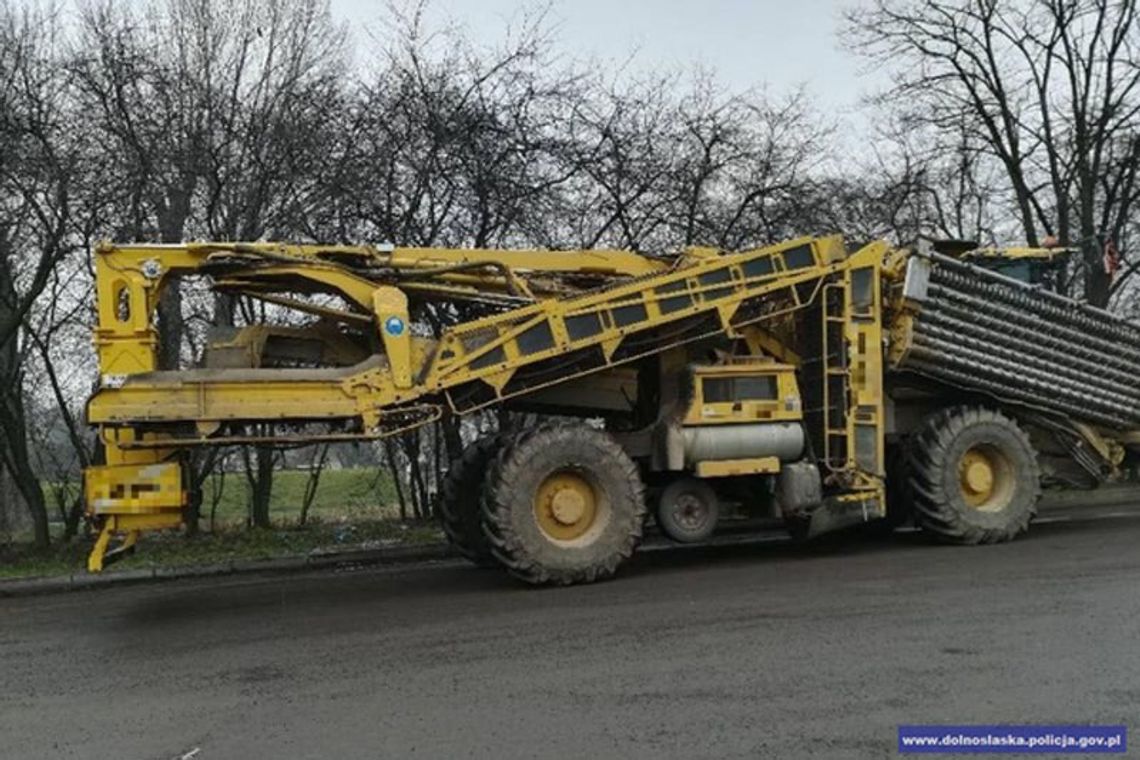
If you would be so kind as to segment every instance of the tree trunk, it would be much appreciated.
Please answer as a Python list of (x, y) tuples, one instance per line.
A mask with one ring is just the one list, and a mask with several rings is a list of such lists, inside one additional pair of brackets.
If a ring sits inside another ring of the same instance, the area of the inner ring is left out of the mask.
[(182, 301), (180, 283), (176, 280), (167, 284), (160, 297), (157, 311), (159, 340), (157, 361), (159, 370), (175, 370), (179, 368), (183, 330)]
[(203, 483), (201, 479), (192, 477), (188, 493), (188, 503), (183, 515), (186, 528), (186, 535), (190, 537), (196, 536), (200, 531), (201, 509), (204, 499)]
[[(8, 471), (27, 508), (32, 522), (34, 542), (37, 547), (46, 549), (50, 544), (50, 534), (47, 507), (39, 480), (30, 464), (28, 457), (27, 445), (22, 426), (4, 444), (7, 449), (5, 458)], [(0, 419), (5, 421), (10, 419), (6, 408), (0, 415)], [(20, 439), (14, 451), (11, 446), (13, 438)], [(5, 405), (10, 401), (6, 398)]]
[[(157, 311), (159, 332), (158, 365), (160, 370), (173, 370), (179, 368), (184, 327), (181, 284), (178, 278), (172, 278), (167, 281), (160, 297)], [(160, 204), (158, 212), (159, 229), (161, 242), (165, 244), (181, 243), (186, 220), (189, 210), (186, 203)]]
[[(15, 537), (22, 534), (31, 527), (30, 517), (24, 504), (22, 496), (14, 481), (0, 460), (0, 545), (13, 541)], [(5, 445), (0, 440), (0, 446)]]
[(68, 541), (78, 535), (84, 512), (84, 500), (81, 481), (80, 491), (75, 497), (65, 518), (65, 525), (64, 540)]
[(195, 451), (188, 455), (188, 464), (187, 469), (189, 481), (186, 486), (189, 497), (189, 502), (184, 512), (184, 519), (187, 535), (194, 536), (200, 531), (202, 508), (205, 498), (204, 492), (206, 481), (215, 470), (219, 460), (218, 449), (211, 449)]
[(444, 418), (438, 424), (442, 433), (448, 463), (461, 457), (463, 453), (463, 445), (460, 430), (460, 417), (452, 415)]
[(1104, 252), (1098, 240), (1095, 217), (1095, 189), (1090, 178), (1087, 189), (1082, 187), (1080, 203), (1081, 250), (1084, 267), (1084, 297), (1090, 305), (1103, 308), (1107, 306), (1110, 294), (1111, 276), (1105, 271)]
[(389, 438), (383, 439), (383, 445), (388, 465), (393, 481), (394, 488), (397, 496), (400, 520), (403, 521), (407, 519), (407, 506), (402, 484), (400, 473), (398, 468), (395, 453), (395, 447)]
[(326, 463), (330, 444), (326, 442), (320, 445), (311, 463), (302, 502), (299, 520), (299, 525), (303, 526), (307, 523), (308, 514), (315, 497), (322, 473)]
[[(22, 496), (32, 522), (35, 544), (40, 547), (47, 547), (50, 542), (49, 524), (46, 504), (38, 477), (32, 467), (26, 431), (23, 384), (23, 370), (17, 343), (21, 331), (17, 330), (6, 343), (0, 345), (0, 430), (2, 434), (0, 441), (0, 467), (6, 469), (11, 481)], [(9, 276), (6, 259), (0, 258), (0, 304), (16, 304), (14, 284)], [(0, 320), (12, 316), (0, 305)]]
[(250, 523), (253, 527), (264, 528), (270, 527), (270, 507), (273, 479), (274, 449), (269, 446), (259, 445), (254, 448), (254, 454), (253, 463), (246, 455), (246, 473), (250, 486)]

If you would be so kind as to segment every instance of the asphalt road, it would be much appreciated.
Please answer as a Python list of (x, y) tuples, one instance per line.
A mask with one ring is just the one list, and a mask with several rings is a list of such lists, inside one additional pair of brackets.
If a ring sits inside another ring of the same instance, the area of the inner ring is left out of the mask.
[(1113, 516), (1117, 510), (1037, 525), (1028, 537), (1007, 546), (970, 548), (933, 547), (913, 534), (810, 551), (779, 543), (644, 555), (614, 582), (549, 591), (522, 588), (498, 574), (450, 563), (348, 573), (184, 581), (33, 598), (0, 599), (0, 758), (162, 759), (359, 758), (698, 758), (894, 757), (898, 723), (937, 722), (1140, 723), (1140, 516)]

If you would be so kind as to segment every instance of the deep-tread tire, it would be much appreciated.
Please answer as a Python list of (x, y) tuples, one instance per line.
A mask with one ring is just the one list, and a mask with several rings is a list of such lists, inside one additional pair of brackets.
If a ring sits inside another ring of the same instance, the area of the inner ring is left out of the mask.
[[(659, 496), (656, 512), (657, 522), (662, 531), (671, 539), (680, 543), (692, 543), (706, 540), (714, 532), (719, 516), (719, 500), (713, 488), (705, 481), (690, 477), (684, 477), (673, 481), (664, 488)], [(678, 500), (687, 496), (698, 499), (706, 513), (700, 526), (686, 525), (673, 508)]]
[[(1036, 512), (1041, 491), (1038, 461), (1029, 438), (1015, 421), (996, 411), (982, 407), (961, 406), (946, 409), (931, 416), (911, 440), (909, 463), (910, 468), (909, 487), (913, 500), (915, 521), (924, 532), (943, 542), (957, 544), (981, 544), (1007, 541), (1026, 531)], [(998, 511), (984, 511), (970, 507), (966, 502), (958, 485), (958, 465), (966, 451), (980, 444), (996, 448), (1010, 461), (1012, 468), (1012, 491), (1008, 503)]]
[[(564, 585), (597, 581), (612, 576), (621, 564), (630, 557), (641, 540), (646, 511), (643, 485), (636, 466), (616, 441), (606, 432), (582, 425), (546, 424), (519, 433), (500, 448), (490, 467), (483, 494), (483, 526), (494, 556), (513, 576), (532, 584)], [(588, 480), (601, 497), (600, 517), (587, 534), (572, 542), (554, 541), (540, 528), (534, 510), (534, 499), (540, 485), (552, 474), (568, 470)]]
[(442, 529), (450, 545), (465, 558), (482, 567), (497, 566), (488, 540), (482, 528), (481, 497), (488, 467), (500, 443), (498, 436), (492, 435), (479, 439), (465, 449), (461, 457), (453, 460), (441, 485), (438, 515)]

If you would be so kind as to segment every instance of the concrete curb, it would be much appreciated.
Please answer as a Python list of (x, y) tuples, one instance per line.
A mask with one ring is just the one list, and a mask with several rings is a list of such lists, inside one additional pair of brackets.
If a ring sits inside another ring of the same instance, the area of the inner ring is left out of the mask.
[(63, 575), (0, 580), (0, 598), (57, 593), (166, 580), (242, 574), (284, 574), (308, 570), (410, 563), (449, 559), (457, 556), (448, 545), (440, 543), (410, 547), (395, 546), (372, 549), (352, 549), (342, 552), (325, 552), (260, 560), (230, 560), (207, 565), (202, 565), (113, 570), (98, 574), (79, 572)]
[[(386, 564), (401, 564), (449, 559), (459, 557), (447, 544), (440, 543), (413, 547), (393, 546), (372, 549), (354, 548), (338, 551), (289, 556), (263, 560), (236, 559), (208, 565), (132, 569), (93, 574), (78, 572), (67, 575), (0, 580), (0, 598), (55, 593), (155, 581), (242, 574), (283, 574), (320, 569), (329, 569)], [(1091, 491), (1070, 491), (1047, 493), (1042, 498), (1041, 509), (1046, 510), (1084, 505), (1103, 506), (1140, 502), (1140, 487), (1125, 484)], [(675, 544), (666, 543), (659, 546), (645, 546), (649, 550), (675, 548)]]

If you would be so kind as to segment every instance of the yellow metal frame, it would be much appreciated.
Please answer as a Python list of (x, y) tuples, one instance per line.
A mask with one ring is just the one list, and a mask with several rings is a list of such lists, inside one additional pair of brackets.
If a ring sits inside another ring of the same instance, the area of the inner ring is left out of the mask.
[[(104, 301), (100, 299), (100, 328), (97, 333), (104, 379), (88, 406), (89, 421), (98, 424), (134, 425), (142, 422), (215, 420), (362, 419), (366, 426), (378, 424), (382, 410), (442, 392), (473, 381), (483, 381), (494, 390), (494, 396), (476, 407), (452, 410), (466, 412), (524, 392), (566, 381), (568, 376), (513, 392), (505, 387), (517, 370), (544, 360), (595, 347), (602, 349), (603, 361), (590, 372), (625, 363), (681, 344), (721, 334), (735, 335), (749, 324), (772, 319), (810, 304), (825, 276), (844, 269), (842, 241), (838, 238), (805, 238), (750, 252), (700, 260), (695, 265), (645, 280), (569, 298), (550, 299), (447, 329), (438, 343), (415, 337), (383, 335), (388, 354), (381, 362), (347, 371), (187, 371), (171, 375), (153, 372), (155, 332), (152, 326), (138, 327), (128, 336), (102, 326), (106, 320)], [(615, 352), (625, 336), (710, 312), (716, 321), (700, 332), (654, 344), (643, 351), (615, 357)], [(377, 319), (395, 316), (408, 323), (392, 289), (372, 287), (367, 300)], [(734, 319), (743, 301), (777, 293), (787, 296), (788, 307), (744, 319)], [(792, 268), (783, 257), (791, 250), (811, 250), (810, 263)], [(577, 320), (593, 320), (598, 327), (587, 335), (576, 334), (570, 326)], [(540, 333), (546, 342), (540, 350), (528, 351), (527, 340)], [(137, 368), (126, 376), (107, 372), (128, 365)], [(157, 300), (157, 289), (145, 298), (151, 311)], [(762, 269), (766, 273), (751, 277), (745, 272)], [(811, 285), (805, 297), (796, 286)]]
[[(839, 497), (840, 501), (862, 501), (874, 510), (869, 517), (883, 517), (886, 509), (885, 501), (883, 347), (884, 343), (882, 297), (883, 267), (892, 250), (885, 242), (879, 241), (868, 245), (851, 255), (837, 280), (826, 286), (834, 291), (838, 312), (830, 311), (831, 298), (822, 298), (824, 376), (823, 387), (824, 420), (822, 466), (831, 473), (825, 480), (850, 491)], [(842, 419), (832, 419), (830, 377), (841, 377), (843, 381)], [(828, 324), (841, 326), (843, 346), (831, 346), (828, 342)], [(844, 362), (836, 363), (828, 357), (844, 357)], [(842, 440), (842, 459), (836, 452)]]
[(695, 474), (702, 478), (714, 478), (779, 473), (781, 466), (778, 457), (758, 457), (756, 458), (727, 460), (707, 461), (698, 462), (695, 468)]
[[(851, 396), (846, 425), (851, 444), (848, 448), (848, 469), (858, 473), (873, 473), (881, 478), (884, 474), (884, 404), (883, 361), (882, 288), (881, 265), (889, 249), (886, 243), (880, 242), (868, 245), (852, 256), (843, 277), (847, 295), (844, 333), (848, 346), (849, 383)], [(861, 431), (869, 431), (867, 436), (874, 441), (873, 451), (868, 459), (859, 462), (857, 456), (860, 446)], [(865, 274), (866, 298), (861, 302), (859, 276)], [(881, 491), (881, 480), (877, 485)]]
[[(88, 404), (88, 416), (107, 444), (107, 465), (87, 470), (93, 516), (103, 528), (91, 565), (99, 568), (113, 532), (176, 526), (186, 497), (171, 475), (185, 446), (246, 440), (214, 437), (225, 422), (354, 421), (363, 435), (376, 437), (435, 419), (442, 403), (460, 414), (710, 337), (725, 336), (778, 351), (780, 341), (765, 328), (818, 301), (823, 286), (837, 278), (850, 292), (853, 270), (872, 268), (875, 309), (848, 308), (845, 335), (851, 349), (851, 414), (845, 425), (853, 451), (860, 426), (881, 426), (882, 414), (878, 265), (888, 248), (879, 242), (848, 256), (840, 236), (798, 239), (731, 255), (695, 248), (671, 265), (625, 251), (481, 251), (235, 243), (208, 243), (171, 246), (99, 246), (95, 256), (98, 308), (96, 335), (101, 385)], [(221, 272), (217, 286), (289, 305), (277, 292), (322, 292), (340, 295), (350, 311), (315, 308), (319, 317), (371, 324), (385, 351), (352, 367), (321, 369), (220, 369), (157, 372), (157, 332), (153, 317), (163, 290), (173, 277), (204, 270)], [(455, 296), (485, 292), (508, 293), (509, 310), (444, 329), (438, 341), (411, 334), (409, 296)], [(847, 461), (845, 485), (881, 490), (881, 427), (874, 462)], [(522, 371), (546, 361), (589, 354), (594, 361), (548, 378), (512, 384)], [(555, 273), (625, 278), (591, 290), (570, 290), (547, 276)], [(656, 330), (652, 341), (624, 346), (627, 337)], [(175, 431), (190, 422), (198, 429), (197, 438), (176, 437)], [(374, 269), (392, 273), (380, 283), (359, 274)], [(483, 395), (460, 403), (460, 391), (478, 386)], [(785, 368), (778, 371), (783, 399), (791, 373)]]

